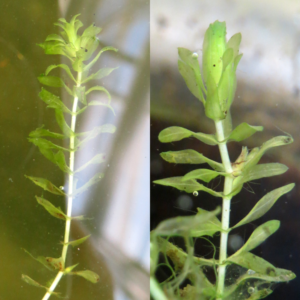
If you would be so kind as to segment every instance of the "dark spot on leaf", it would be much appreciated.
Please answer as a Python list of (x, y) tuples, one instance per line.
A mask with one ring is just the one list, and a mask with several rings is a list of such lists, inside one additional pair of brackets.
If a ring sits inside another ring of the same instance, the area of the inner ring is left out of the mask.
[(85, 48), (85, 52), (88, 52), (87, 48), (86, 50)]
[(290, 143), (291, 142), (291, 138), (290, 137), (286, 137), (284, 141), (286, 143)]
[(214, 63), (213, 67), (217, 66), (215, 65)]
[(270, 267), (269, 266), (266, 270), (266, 274), (268, 275), (275, 276), (276, 274), (275, 269)]

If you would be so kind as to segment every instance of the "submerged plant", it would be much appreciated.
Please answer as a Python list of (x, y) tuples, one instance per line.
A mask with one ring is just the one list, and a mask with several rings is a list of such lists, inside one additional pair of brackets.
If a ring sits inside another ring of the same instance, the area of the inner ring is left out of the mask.
[[(80, 15), (75, 15), (69, 23), (62, 18), (55, 25), (62, 28), (61, 35), (50, 34), (43, 44), (38, 45), (44, 49), (45, 54), (66, 56), (70, 63), (70, 66), (66, 64), (50, 65), (43, 74), (38, 77), (39, 81), (44, 85), (59, 88), (64, 87), (70, 96), (70, 108), (57, 96), (43, 88), (38, 96), (50, 107), (54, 109), (56, 120), (62, 133), (54, 133), (41, 127), (29, 133), (29, 141), (36, 145), (44, 156), (69, 176), (66, 190), (62, 187), (57, 187), (47, 179), (29, 176), (25, 176), (46, 191), (67, 199), (67, 208), (65, 213), (60, 207), (56, 207), (50, 202), (42, 197), (36, 196), (37, 202), (47, 210), (52, 216), (65, 221), (65, 231), (61, 257), (56, 258), (39, 256), (35, 259), (51, 271), (58, 271), (56, 276), (46, 287), (26, 275), (22, 275), (23, 280), (32, 285), (46, 289), (46, 293), (42, 299), (47, 300), (52, 294), (59, 295), (55, 290), (63, 275), (78, 275), (94, 283), (99, 282), (99, 276), (91, 270), (74, 271), (77, 264), (70, 266), (66, 266), (67, 251), (69, 246), (76, 246), (84, 242), (89, 236), (83, 237), (77, 240), (70, 241), (70, 229), (72, 220), (83, 220), (84, 216), (72, 216), (72, 205), (74, 198), (102, 179), (104, 175), (99, 172), (81, 186), (77, 186), (79, 173), (91, 164), (99, 164), (105, 161), (105, 153), (99, 153), (79, 168), (75, 169), (75, 156), (77, 151), (83, 149), (90, 140), (102, 133), (115, 133), (115, 125), (107, 124), (95, 128), (87, 132), (76, 132), (76, 124), (77, 116), (81, 114), (91, 106), (106, 106), (114, 112), (110, 104), (110, 94), (104, 87), (96, 85), (86, 90), (86, 83), (95, 79), (100, 79), (110, 74), (116, 68), (103, 68), (92, 74), (89, 74), (103, 52), (110, 50), (117, 51), (114, 47), (103, 47), (94, 58), (90, 59), (99, 46), (99, 41), (96, 36), (100, 33), (101, 29), (93, 24), (86, 28), (80, 36), (77, 30), (83, 26), (82, 22), (76, 18)], [(62, 68), (74, 83), (72, 89), (59, 77), (48, 75), (55, 68)], [(106, 103), (99, 101), (87, 101), (86, 96), (93, 91), (105, 92), (108, 98)], [(70, 145), (66, 148), (45, 138), (68, 140)], [(70, 125), (67, 124), (70, 119)]]
[[(157, 184), (173, 187), (196, 196), (200, 190), (222, 199), (222, 207), (210, 212), (200, 208), (195, 216), (173, 218), (161, 222), (151, 234), (151, 294), (156, 300), (173, 299), (232, 300), (261, 299), (272, 293), (272, 284), (280, 282), (287, 282), (297, 277), (290, 271), (277, 268), (262, 258), (255, 255), (250, 252), (278, 230), (281, 223), (277, 220), (269, 221), (257, 227), (249, 238), (239, 250), (230, 256), (227, 255), (228, 236), (233, 229), (254, 221), (264, 215), (282, 195), (289, 192), (294, 187), (293, 183), (278, 188), (266, 194), (241, 221), (230, 227), (230, 207), (232, 197), (238, 195), (245, 183), (257, 179), (283, 174), (288, 169), (284, 164), (276, 163), (258, 164), (259, 160), (268, 149), (293, 143), (292, 136), (277, 136), (267, 141), (261, 146), (248, 151), (247, 147), (242, 147), (241, 153), (234, 163), (230, 161), (227, 145), (230, 142), (239, 142), (264, 129), (260, 126), (252, 126), (244, 122), (232, 130), (230, 109), (236, 91), (236, 68), (242, 56), (239, 52), (241, 33), (234, 34), (227, 43), (225, 22), (216, 21), (207, 28), (204, 38), (202, 64), (203, 72), (201, 76), (197, 53), (178, 47), (179, 58), (178, 67), (190, 91), (203, 103), (206, 116), (214, 121), (216, 134), (196, 133), (181, 127), (169, 127), (159, 133), (159, 142), (166, 143), (179, 141), (185, 138), (193, 137), (208, 145), (219, 147), (222, 162), (216, 162), (191, 149), (161, 153), (161, 157), (167, 162), (179, 164), (208, 164), (212, 169), (197, 169), (179, 177), (174, 177), (153, 181)], [(215, 257), (215, 250), (212, 259), (197, 257), (194, 253), (194, 242), (196, 238), (215, 235), (220, 232), (219, 258)], [(163, 254), (164, 260), (163, 265), (169, 268), (171, 276), (160, 285), (155, 275), (159, 265), (159, 253)], [(207, 183), (218, 176), (224, 177), (224, 191), (215, 191), (198, 182), (199, 180)], [(185, 244), (185, 251), (167, 240), (174, 236), (181, 236)], [(238, 278), (230, 278), (229, 269), (237, 268)], [(214, 272), (213, 278), (206, 272), (210, 269)], [(222, 211), (221, 222), (217, 216)], [(186, 286), (186, 279), (191, 283)]]

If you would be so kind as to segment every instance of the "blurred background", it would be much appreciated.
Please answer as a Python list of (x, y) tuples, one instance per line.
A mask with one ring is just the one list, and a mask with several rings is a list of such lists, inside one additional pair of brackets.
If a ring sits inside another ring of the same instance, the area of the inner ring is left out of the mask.
[[(218, 20), (227, 22), (227, 39), (237, 32), (241, 32), (242, 38), (240, 53), (244, 53), (237, 70), (237, 91), (231, 112), (234, 126), (244, 122), (254, 125), (263, 125), (265, 130), (240, 143), (229, 143), (230, 158), (233, 162), (240, 155), (241, 147), (247, 145), (250, 149), (273, 137), (287, 132), (293, 136), (294, 143), (286, 147), (275, 148), (262, 158), (261, 163), (278, 162), (286, 164), (289, 168), (288, 172), (281, 176), (272, 177), (249, 183), (238, 196), (232, 199), (231, 226), (241, 220), (266, 193), (276, 188), (292, 182), (298, 184), (291, 192), (280, 199), (266, 215), (254, 222), (233, 231), (229, 240), (229, 254), (235, 252), (247, 239), (255, 228), (268, 220), (275, 219), (282, 221), (280, 229), (258, 248), (253, 253), (266, 259), (277, 267), (291, 270), (299, 276), (288, 284), (276, 285), (274, 293), (267, 299), (298, 299), (300, 292), (299, 284), (300, 268), (299, 250), (300, 246), (299, 222), (300, 208), (299, 166), (300, 86), (300, 2), (296, 0), (285, 1), (275, 0), (241, 0), (191, 0), (187, 1), (181, 0), (151, 0), (150, 38), (151, 54), (151, 181), (174, 176), (181, 176), (196, 168), (188, 165), (176, 165), (165, 162), (159, 157), (159, 152), (189, 149), (194, 149), (212, 159), (220, 161), (218, 148), (206, 145), (194, 139), (185, 139), (179, 142), (168, 144), (160, 144), (157, 138), (160, 131), (169, 126), (181, 126), (196, 132), (214, 133), (214, 123), (205, 117), (203, 106), (189, 91), (177, 68), (177, 47), (184, 47), (198, 53), (200, 65), (202, 58), (202, 45), (204, 34), (210, 23)], [(221, 204), (220, 200), (202, 192), (196, 197), (172, 188), (151, 184), (151, 229), (155, 228), (164, 219), (180, 215), (193, 215), (198, 207), (210, 210)], [(211, 248), (197, 240), (196, 254), (211, 258)], [(207, 186), (221, 191), (223, 182), (217, 178)], [(213, 242), (219, 243), (218, 235)]]
[[(83, 1), (49, 0), (8, 1), (4, 0), (0, 3), (0, 70), (1, 74), (0, 89), (0, 188), (1, 192), (0, 231), (1, 250), (0, 299), (41, 299), (44, 294), (43, 290), (28, 285), (21, 280), (21, 274), (25, 274), (43, 284), (56, 275), (28, 256), (22, 249), (26, 249), (35, 256), (60, 257), (62, 246), (58, 243), (63, 240), (64, 223), (50, 216), (35, 200), (35, 195), (41, 196), (43, 191), (23, 176), (26, 175), (46, 178), (58, 186), (63, 186), (65, 179), (61, 171), (39, 153), (38, 149), (26, 141), (30, 132), (44, 124), (49, 131), (60, 132), (52, 109), (48, 109), (38, 96), (41, 87), (37, 78), (49, 65), (64, 62), (61, 57), (45, 55), (37, 43), (42, 43), (49, 34), (59, 33), (59, 27), (52, 25), (62, 16), (68, 21), (76, 14), (80, 13), (79, 19), (83, 22), (84, 28), (94, 23), (103, 29), (99, 37), (101, 47), (112, 46), (119, 49), (118, 53), (104, 52), (96, 68), (120, 66), (110, 76), (92, 84), (103, 85), (112, 95), (111, 105), (115, 108), (116, 116), (107, 108), (98, 106), (88, 109), (78, 120), (77, 131), (86, 131), (106, 123), (114, 124), (117, 128), (115, 135), (103, 134), (89, 143), (76, 157), (76, 165), (81, 165), (99, 152), (106, 153), (107, 161), (98, 168), (88, 168), (79, 179), (79, 185), (83, 184), (97, 172), (105, 172), (105, 178), (77, 198), (74, 204), (73, 215), (84, 215), (92, 219), (72, 224), (72, 240), (88, 234), (93, 235), (87, 242), (74, 249), (70, 249), (69, 264), (79, 263), (78, 269), (90, 269), (100, 275), (100, 283), (95, 285), (77, 276), (63, 278), (57, 290), (70, 299), (121, 299), (148, 299), (149, 291), (149, 147), (149, 0), (87, 0)], [(64, 208), (65, 204), (61, 198), (45, 192), (43, 196), (55, 205)], [(52, 90), (70, 105), (69, 97), (59, 89)], [(90, 94), (89, 100), (101, 99), (104, 95), (96, 92)], [(57, 70), (56, 75), (66, 77)]]

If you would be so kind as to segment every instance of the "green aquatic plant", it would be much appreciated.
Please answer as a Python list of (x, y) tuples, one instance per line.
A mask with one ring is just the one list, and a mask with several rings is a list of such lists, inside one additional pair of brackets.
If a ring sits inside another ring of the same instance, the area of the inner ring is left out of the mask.
[[(203, 71), (201, 75), (197, 54), (183, 48), (178, 48), (179, 58), (178, 65), (179, 71), (193, 95), (203, 103), (206, 116), (215, 122), (215, 134), (193, 132), (185, 128), (173, 126), (161, 131), (158, 138), (161, 143), (177, 142), (185, 138), (193, 137), (208, 145), (218, 146), (222, 163), (214, 161), (191, 149), (161, 153), (161, 157), (167, 162), (179, 164), (208, 164), (212, 169), (203, 168), (194, 170), (182, 176), (155, 180), (154, 183), (175, 188), (197, 196), (200, 190), (222, 199), (222, 207), (210, 212), (200, 208), (195, 216), (171, 218), (162, 222), (151, 232), (151, 294), (155, 300), (173, 299), (234, 300), (261, 299), (272, 293), (272, 284), (280, 282), (288, 282), (296, 277), (293, 272), (278, 268), (250, 252), (278, 230), (281, 223), (277, 220), (268, 221), (256, 228), (242, 247), (232, 255), (227, 255), (228, 236), (233, 229), (251, 222), (263, 216), (280, 197), (293, 189), (293, 183), (278, 188), (266, 194), (241, 221), (230, 227), (230, 211), (231, 199), (239, 194), (245, 183), (258, 179), (283, 174), (288, 169), (285, 165), (278, 163), (257, 164), (268, 149), (293, 143), (292, 136), (277, 136), (248, 152), (248, 147), (242, 147), (241, 153), (235, 162), (231, 162), (227, 146), (228, 142), (240, 142), (258, 132), (263, 130), (263, 126), (252, 126), (244, 122), (232, 130), (230, 110), (236, 90), (236, 70), (242, 55), (238, 53), (242, 34), (236, 33), (226, 42), (226, 23), (217, 21), (210, 25), (205, 34), (202, 51), (203, 51), (202, 64)], [(213, 246), (214, 252), (211, 259), (198, 257), (194, 253), (194, 243), (196, 238), (202, 238), (211, 243), (205, 236), (212, 237), (215, 233), (220, 233), (220, 246)], [(222, 192), (214, 190), (197, 181), (209, 182), (218, 176), (224, 177), (224, 187)], [(160, 265), (167, 267), (172, 275), (160, 285), (155, 275)], [(178, 236), (184, 239), (185, 250), (170, 242), (169, 237)], [(159, 253), (163, 254), (164, 262), (159, 264)], [(231, 277), (233, 268), (239, 276)], [(219, 248), (219, 256), (216, 257), (216, 248)], [(217, 216), (221, 211), (221, 221)], [(191, 283), (186, 285), (186, 279)], [(210, 277), (214, 272), (214, 279)]]
[[(86, 90), (86, 83), (95, 79), (100, 79), (110, 74), (116, 68), (101, 68), (91, 75), (90, 72), (102, 53), (109, 50), (118, 51), (112, 47), (104, 47), (92, 58), (99, 45), (98, 35), (102, 29), (93, 24), (86, 28), (81, 35), (77, 32), (83, 25), (81, 21), (76, 18), (80, 15), (75, 15), (69, 23), (62, 17), (55, 25), (63, 29), (59, 34), (50, 34), (43, 43), (38, 45), (44, 49), (45, 54), (66, 56), (70, 65), (65, 64), (51, 65), (46, 69), (45, 74), (40, 75), (38, 79), (42, 85), (57, 88), (64, 88), (70, 96), (70, 105), (66, 104), (56, 95), (43, 88), (39, 94), (40, 99), (46, 103), (48, 108), (54, 109), (56, 120), (62, 133), (56, 133), (40, 127), (30, 133), (28, 140), (38, 147), (41, 153), (52, 162), (68, 176), (66, 191), (63, 186), (57, 187), (47, 179), (25, 175), (31, 181), (46, 191), (67, 199), (67, 208), (65, 213), (60, 207), (56, 207), (49, 201), (40, 196), (36, 196), (37, 202), (47, 210), (52, 216), (65, 222), (65, 230), (61, 256), (57, 258), (40, 256), (36, 258), (26, 251), (30, 255), (48, 269), (57, 272), (56, 277), (47, 285), (42, 285), (26, 275), (22, 275), (23, 280), (32, 285), (46, 289), (46, 293), (42, 299), (47, 300), (52, 294), (59, 295), (55, 290), (63, 275), (76, 275), (81, 276), (93, 283), (97, 283), (99, 279), (98, 275), (92, 271), (88, 270), (75, 271), (76, 265), (66, 266), (67, 251), (69, 246), (75, 247), (83, 242), (90, 236), (86, 236), (76, 240), (70, 241), (71, 220), (84, 220), (84, 216), (72, 216), (72, 205), (74, 198), (102, 179), (104, 175), (100, 173), (96, 174), (81, 186), (77, 186), (80, 172), (90, 165), (103, 163), (105, 159), (105, 153), (99, 153), (79, 168), (75, 169), (75, 160), (76, 152), (84, 148), (89, 141), (102, 133), (114, 133), (116, 128), (111, 124), (105, 124), (86, 132), (76, 132), (76, 118), (91, 106), (105, 106), (114, 112), (110, 104), (111, 97), (108, 91), (102, 86), (97, 85)], [(66, 84), (62, 78), (48, 74), (56, 68), (62, 68), (74, 83), (73, 88)], [(109, 101), (87, 101), (87, 95), (94, 91), (105, 92)], [(69, 147), (63, 147), (45, 138), (69, 140)]]

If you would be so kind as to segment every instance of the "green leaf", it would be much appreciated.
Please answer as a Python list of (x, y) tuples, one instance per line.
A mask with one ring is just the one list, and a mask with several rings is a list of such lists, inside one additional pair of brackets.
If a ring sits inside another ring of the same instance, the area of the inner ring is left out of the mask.
[(74, 86), (74, 93), (75, 97), (77, 97), (79, 101), (85, 105), (87, 105), (86, 96), (85, 90), (85, 86), (78, 86), (80, 87)]
[(173, 126), (165, 129), (160, 132), (158, 137), (159, 141), (163, 143), (167, 143), (181, 140), (192, 136), (205, 143), (209, 145), (217, 145), (218, 143), (214, 135), (201, 133), (196, 133), (181, 127)]
[(164, 160), (171, 163), (182, 164), (200, 164), (207, 163), (214, 169), (221, 172), (225, 171), (223, 165), (219, 163), (209, 159), (204, 156), (196, 151), (191, 149), (186, 149), (188, 150), (174, 151), (163, 152), (159, 154)]
[(48, 136), (53, 138), (62, 139), (66, 138), (63, 134), (55, 133), (48, 131), (50, 130), (43, 129), (44, 125), (42, 125), (42, 126), (38, 128), (31, 132), (30, 131), (29, 137), (33, 138), (37, 138), (45, 136)]
[(40, 99), (44, 101), (47, 105), (47, 107), (57, 109), (67, 113), (72, 114), (72, 113), (64, 104), (60, 99), (60, 98), (53, 94), (42, 88), (41, 92), (39, 94)]
[(81, 244), (85, 242), (91, 235), (92, 234), (88, 235), (82, 238), (66, 243), (64, 243), (62, 242), (63, 245), (69, 245), (73, 247), (76, 247)]
[(182, 181), (184, 181), (194, 179), (198, 179), (206, 182), (210, 182), (213, 179), (219, 175), (224, 175), (220, 173), (212, 170), (206, 169), (198, 169), (193, 171), (192, 171), (183, 176)]
[(107, 103), (110, 103), (111, 98), (110, 94), (104, 87), (100, 86), (95, 86), (91, 88), (86, 92), (85, 93), (87, 96), (90, 92), (95, 91), (101, 91), (105, 92), (109, 99), (109, 102)]
[(100, 79), (107, 76), (114, 70), (118, 68), (118, 67), (114, 68), (103, 68), (101, 69), (97, 72), (89, 76), (89, 77), (82, 81), (82, 84), (94, 79)]
[(241, 33), (237, 33), (235, 34), (231, 37), (227, 43), (227, 48), (232, 48), (233, 50), (233, 56), (236, 57), (238, 55), (240, 43), (241, 43), (242, 36)]
[(97, 283), (100, 279), (99, 275), (94, 272), (93, 272), (89, 270), (83, 270), (85, 271), (70, 272), (69, 274), (73, 275), (77, 275), (80, 276), (93, 283)]
[(28, 140), (40, 148), (45, 149), (54, 149), (66, 151), (70, 152), (71, 150), (57, 145), (43, 138), (28, 138)]
[(67, 220), (67, 216), (64, 213), (60, 207), (55, 207), (52, 203), (45, 199), (41, 197), (36, 196), (37, 202), (45, 208), (50, 214), (56, 218), (64, 220)]
[(97, 35), (101, 32), (102, 29), (98, 27), (96, 27), (94, 23), (92, 24), (84, 30), (84, 31), (82, 35), (83, 36), (89, 37), (93, 37)]
[(79, 188), (77, 189), (76, 187), (75, 193), (72, 195), (74, 196), (85, 191), (91, 186), (97, 183), (103, 179), (104, 175), (103, 173), (96, 173), (88, 182)]
[(66, 194), (60, 189), (54, 185), (48, 180), (43, 178), (33, 177), (25, 175), (25, 177), (31, 180), (32, 182), (41, 187), (45, 190), (57, 195), (65, 196)]
[(229, 48), (224, 52), (222, 59), (223, 61), (223, 69), (222, 71), (223, 73), (229, 64), (233, 59), (233, 49)]
[(70, 266), (66, 268), (65, 267), (64, 274), (69, 274), (67, 273), (73, 272), (71, 271), (79, 265), (80, 264), (77, 264)]
[(113, 108), (110, 104), (106, 104), (102, 102), (98, 101), (92, 101), (87, 105), (90, 106), (104, 106), (109, 108), (113, 113), (115, 116), (115, 112)]
[(153, 181), (153, 183), (162, 185), (174, 187), (180, 190), (184, 191), (188, 193), (192, 193), (195, 191), (204, 191), (216, 197), (222, 197), (222, 194), (214, 191), (200, 184), (195, 180), (191, 180), (183, 181), (182, 180), (183, 177), (170, 177), (172, 178), (167, 178), (159, 180)]
[(201, 75), (199, 64), (197, 57), (198, 56), (194, 57), (192, 52), (190, 50), (183, 48), (178, 48), (178, 53), (182, 61), (178, 60), (178, 68), (180, 73), (185, 81), (187, 86), (194, 96), (204, 103), (205, 105), (205, 100), (203, 94), (207, 94), (202, 80)]
[(62, 271), (64, 269), (64, 265), (62, 257), (58, 258), (45, 257), (41, 256), (40, 256), (36, 258), (29, 252), (25, 249), (23, 249), (25, 252), (35, 260), (42, 264), (43, 265), (49, 270), (53, 271), (58, 270)]
[(72, 79), (76, 84), (76, 80), (73, 75), (68, 65), (64, 64), (60, 64), (58, 65), (51, 65), (46, 69), (45, 74), (46, 75), (48, 75), (50, 71), (51, 71), (56, 68), (60, 68), (64, 69), (69, 76), (71, 80)]
[[(215, 216), (213, 216), (204, 223), (202, 223), (194, 227), (191, 231), (190, 236), (193, 237), (199, 237), (207, 235), (212, 237), (215, 233), (221, 231), (222, 229), (222, 225), (219, 219)], [(209, 213), (209, 212), (200, 208), (197, 208), (198, 211), (197, 216), (201, 216), (201, 215)]]
[(59, 109), (55, 109), (55, 114), (56, 120), (63, 133), (68, 137), (73, 136), (75, 136), (74, 132), (71, 129), (66, 122), (64, 116), (63, 112)]
[(42, 84), (53, 87), (64, 87), (64, 85), (65, 85), (63, 81), (60, 77), (52, 76), (47, 76), (43, 74), (41, 74), (38, 78), (39, 82)]
[(29, 276), (22, 274), (22, 280), (28, 284), (33, 286), (43, 288), (48, 289), (48, 288), (42, 285), (29, 277)]
[(90, 160), (75, 171), (74, 173), (80, 172), (81, 171), (91, 164), (99, 164), (103, 163), (106, 159), (106, 155), (104, 153), (100, 153), (96, 155)]
[(251, 168), (246, 169), (246, 171), (242, 172), (242, 176), (237, 177), (234, 181), (233, 184), (233, 188), (235, 188), (239, 185), (244, 183), (262, 178), (274, 176), (279, 175), (285, 173), (288, 169), (289, 168), (284, 165), (279, 163), (270, 163), (266, 164), (262, 164), (256, 165)]
[(64, 151), (59, 150), (54, 156), (54, 161), (57, 166), (64, 172), (69, 173), (67, 174), (72, 174), (72, 173), (65, 160), (65, 156), (63, 152)]
[(276, 220), (272, 220), (265, 223), (256, 228), (247, 241), (236, 253), (231, 256), (233, 256), (237, 255), (243, 252), (248, 252), (260, 245), (262, 243), (270, 236), (278, 230), (280, 226), (280, 222)]
[(55, 34), (52, 34), (48, 35), (45, 41), (45, 42), (52, 41), (59, 41), (63, 43), (64, 44), (65, 42), (63, 38), (59, 35)]
[(287, 193), (293, 189), (295, 185), (296, 184), (292, 183), (276, 189), (270, 192), (263, 197), (258, 202), (245, 218), (244, 218), (238, 223), (234, 226), (231, 228), (236, 228), (245, 224), (252, 222), (257, 219), (264, 215), (275, 203), (282, 195)]
[(64, 43), (60, 41), (50, 41), (45, 43), (37, 44), (37, 45), (44, 49), (44, 53), (50, 55), (62, 55), (68, 57), (69, 59), (73, 59), (64, 51), (65, 43)]
[(100, 51), (92, 61), (87, 65), (83, 68), (83, 72), (84, 70), (85, 72), (89, 70), (90, 70), (90, 69), (97, 61), (102, 53), (106, 51), (113, 51), (118, 52), (118, 49), (117, 49), (113, 47), (107, 46), (109, 47), (105, 47), (100, 50)]
[(235, 128), (227, 139), (228, 143), (230, 141), (235, 141), (239, 142), (248, 138), (258, 131), (263, 131), (263, 127), (261, 126), (252, 126), (246, 123), (242, 123)]
[(271, 139), (264, 143), (260, 148), (256, 148), (252, 149), (252, 150), (248, 156), (242, 171), (245, 171), (258, 163), (263, 154), (269, 149), (280, 146), (287, 145), (293, 142), (293, 138), (290, 136), (278, 136), (276, 137)]
[(103, 125), (98, 127), (94, 127), (91, 131), (87, 132), (85, 132), (86, 136), (81, 142), (80, 140), (76, 146), (77, 147), (85, 145), (88, 141), (94, 138), (98, 135), (102, 133), (114, 133), (116, 129), (116, 128), (114, 125), (110, 124), (105, 124)]
[(157, 227), (154, 231), (154, 235), (165, 236), (184, 236), (191, 233), (194, 230), (202, 225), (207, 223), (210, 220), (215, 218), (221, 211), (220, 206), (215, 210), (210, 212), (202, 210), (199, 214), (193, 216), (179, 217), (172, 218), (162, 221)]

